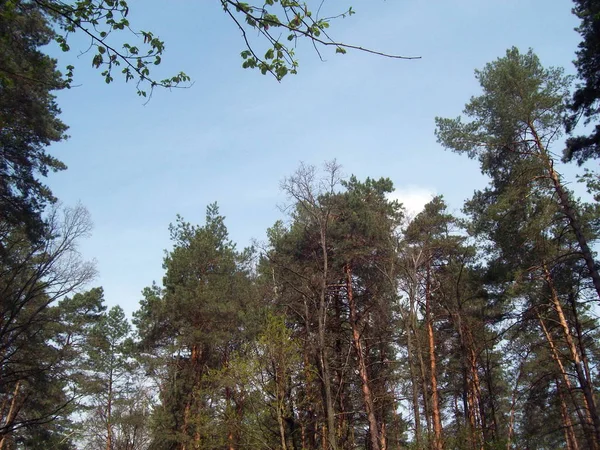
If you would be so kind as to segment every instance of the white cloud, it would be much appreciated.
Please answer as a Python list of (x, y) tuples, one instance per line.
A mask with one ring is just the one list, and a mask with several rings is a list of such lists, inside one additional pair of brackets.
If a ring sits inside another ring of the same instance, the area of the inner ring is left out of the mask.
[(406, 210), (408, 217), (413, 217), (423, 210), (424, 205), (430, 201), (436, 194), (434, 190), (427, 188), (416, 186), (406, 186), (397, 189), (392, 193), (388, 195), (388, 198), (392, 200), (397, 200), (403, 204)]

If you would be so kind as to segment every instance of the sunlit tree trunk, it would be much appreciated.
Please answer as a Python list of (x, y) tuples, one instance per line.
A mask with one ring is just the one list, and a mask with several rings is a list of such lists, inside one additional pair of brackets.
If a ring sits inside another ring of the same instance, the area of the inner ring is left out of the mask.
[(557, 392), (559, 398), (561, 413), (561, 417), (563, 425), (563, 430), (565, 437), (565, 441), (567, 446), (567, 450), (579, 450), (579, 446), (574, 430), (569, 412), (566, 403), (564, 396), (564, 388), (561, 384), (557, 378), (555, 384)]
[(545, 281), (550, 289), (552, 303), (557, 314), (571, 357), (573, 361), (579, 383), (583, 393), (587, 409), (591, 417), (594, 431), (595, 444), (594, 448), (598, 448), (598, 443), (600, 443), (600, 421), (591, 384), (591, 380), (587, 378), (585, 372), (581, 358), (573, 339), (569, 326), (566, 320), (558, 294), (554, 285), (553, 279), (545, 263), (543, 267)]
[(591, 278), (598, 297), (600, 300), (600, 275), (596, 266), (592, 253), (582, 229), (581, 223), (569, 194), (562, 184), (559, 174), (554, 169), (554, 162), (548, 153), (539, 136), (536, 128), (532, 123), (528, 123), (529, 127), (533, 136), (541, 158), (546, 168), (549, 177), (552, 181), (558, 200), (564, 214), (568, 221), (570, 226), (574, 233)]
[(429, 351), (430, 375), (430, 380), (432, 417), (434, 436), (432, 449), (436, 450), (443, 450), (441, 415), (437, 382), (437, 374), (433, 320), (431, 309), (431, 281), (430, 266), (428, 266), (426, 276), (425, 299), (425, 306), (426, 310), (425, 315)]
[(381, 450), (381, 443), (379, 433), (379, 429), (374, 410), (374, 403), (370, 387), (362, 341), (359, 328), (358, 318), (352, 285), (352, 269), (349, 263), (345, 266), (346, 278), (346, 288), (348, 299), (350, 314), (350, 319), (352, 331), (353, 341), (357, 356), (359, 376), (360, 376), (364, 403), (367, 415), (372, 450)]
[[(4, 420), (4, 427), (8, 427), (12, 424), (16, 417), (20, 408), (18, 399), (21, 385), (20, 379), (16, 384), (13, 392), (13, 396), (11, 401), (9, 410)], [(0, 440), (0, 450), (4, 449), (10, 434), (11, 433), (7, 432), (3, 434)]]
[(562, 381), (567, 392), (568, 392), (574, 406), (575, 411), (584, 432), (589, 448), (594, 449), (597, 447), (592, 430), (593, 426), (590, 413), (587, 407), (587, 403), (584, 407), (585, 409), (585, 415), (582, 411), (578, 401), (574, 394), (574, 390), (561, 358), (559, 354), (553, 339), (546, 326), (544, 321), (538, 311), (537, 313), (538, 321), (550, 348), (552, 357), (559, 369)]

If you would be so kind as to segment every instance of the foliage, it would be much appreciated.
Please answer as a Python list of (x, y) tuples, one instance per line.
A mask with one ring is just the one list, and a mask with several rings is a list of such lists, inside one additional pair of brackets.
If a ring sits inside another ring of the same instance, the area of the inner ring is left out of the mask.
[(38, 439), (40, 435), (54, 436), (68, 425), (68, 418), (78, 394), (74, 389), (78, 377), (73, 365), (75, 356), (74, 347), (85, 323), (84, 312), (88, 310), (87, 302), (75, 297), (73, 301), (62, 300), (58, 305), (53, 305), (62, 297), (80, 289), (94, 274), (94, 265), (82, 261), (77, 250), (77, 241), (89, 232), (90, 226), (87, 211), (79, 207), (52, 211), (47, 220), (46, 234), (34, 245), (23, 230), (5, 225), (4, 244), (0, 258), (1, 319), (0, 324), (0, 395), (2, 400), (0, 439), (23, 440), (29, 441)]
[(479, 82), (483, 91), (481, 95), (471, 99), (464, 109), (464, 114), (472, 120), (464, 124), (461, 118), (451, 119), (436, 118), (436, 135), (439, 141), (444, 147), (460, 153), (465, 153), (471, 158), (478, 157), (482, 172), (492, 177), (502, 177), (502, 168), (515, 161), (536, 157), (541, 158), (548, 147), (559, 138), (565, 102), (570, 82), (570, 78), (563, 75), (563, 69), (542, 67), (538, 58), (531, 50), (522, 55), (515, 47), (506, 51), (506, 56), (486, 65), (484, 69), (475, 71), (475, 76)]
[[(204, 413), (217, 415), (223, 394), (226, 402), (234, 401), (231, 395), (219, 389), (219, 385), (210, 381), (209, 371), (219, 370), (228, 363), (234, 351), (239, 348), (241, 338), (252, 332), (253, 327), (244, 317), (244, 312), (253, 299), (249, 276), (250, 250), (238, 253), (229, 239), (223, 216), (219, 215), (218, 207), (214, 204), (208, 207), (205, 226), (193, 226), (179, 217), (176, 224), (169, 226), (174, 247), (164, 259), (166, 274), (163, 281), (164, 289), (154, 288), (145, 290), (146, 297), (135, 317), (141, 345), (150, 355), (149, 368), (157, 368), (158, 372), (162, 407), (155, 410), (155, 425), (153, 447), (159, 448), (201, 441), (211, 442), (215, 426), (205, 424)], [(249, 309), (248, 317), (253, 317)]]
[[(61, 75), (56, 68), (56, 61), (45, 55), (40, 49), (47, 44), (56, 36), (46, 17), (34, 3), (5, 0), (0, 3), (0, 213), (3, 224), (21, 228), (31, 239), (39, 239), (43, 234), (44, 223), (41, 216), (45, 207), (56, 200), (49, 189), (38, 179), (52, 171), (64, 170), (67, 166), (46, 152), (46, 147), (65, 138), (66, 125), (58, 118), (60, 112), (52, 92), (65, 87)], [(0, 245), (6, 245), (3, 239)]]
[[(135, 29), (129, 20), (130, 4), (125, 0), (6, 0), (9, 5), (27, 9), (28, 14), (36, 15), (45, 25), (57, 29), (54, 38), (63, 51), (70, 51), (69, 36), (77, 31), (90, 39), (91, 63), (93, 67), (101, 70), (101, 74), (107, 84), (113, 82), (117, 72), (127, 81), (135, 81), (138, 94), (147, 98), (155, 87), (171, 88), (186, 86), (191, 78), (183, 72), (164, 79), (155, 79), (152, 73), (154, 67), (161, 64), (166, 45), (154, 32)], [(220, 0), (223, 10), (236, 25), (241, 33), (246, 49), (241, 52), (244, 68), (257, 68), (262, 74), (271, 74), (279, 81), (288, 73), (297, 73), (298, 64), (294, 50), (297, 40), (302, 39), (310, 41), (320, 57), (319, 47), (334, 47), (336, 53), (345, 53), (349, 48), (392, 58), (411, 59), (415, 58), (392, 55), (336, 41), (327, 31), (333, 20), (353, 15), (354, 11), (351, 6), (342, 12), (329, 17), (320, 17), (323, 2), (314, 10), (309, 3), (286, 0), (270, 0), (258, 5), (235, 0)], [(251, 30), (257, 32), (266, 48), (264, 55), (256, 48), (263, 45), (253, 42)], [(74, 67), (67, 66), (66, 85), (72, 83)]]
[[(581, 117), (585, 118), (585, 123), (589, 124), (600, 116), (600, 0), (574, 0), (573, 13), (582, 21), (577, 29), (583, 39), (580, 43), (575, 64), (580, 81), (568, 104), (570, 114), (566, 120), (566, 128), (569, 133), (573, 133)], [(600, 124), (595, 124), (588, 135), (581, 135), (569, 138), (564, 153), (564, 158), (567, 162), (574, 159), (581, 165), (588, 159), (600, 157)]]
[[(590, 343), (572, 330), (581, 330), (592, 285), (598, 292), (596, 263), (587, 243), (597, 238), (592, 215), (596, 209), (584, 206), (572, 198), (555, 169), (550, 147), (559, 134), (569, 79), (559, 69), (544, 69), (532, 52), (522, 56), (516, 49), (510, 49), (506, 55), (476, 73), (484, 94), (471, 98), (464, 111), (474, 120), (463, 124), (460, 119), (436, 119), (438, 140), (447, 148), (479, 158), (482, 172), (490, 176), (490, 184), (465, 204), (465, 212), (470, 216), (469, 231), (484, 243), (487, 266), (487, 288), (497, 297), (500, 311), (512, 312), (499, 317), (496, 326), (504, 336), (515, 359), (508, 364), (514, 377), (506, 441), (508, 446), (515, 438), (532, 446), (531, 436), (539, 436), (543, 427), (547, 446), (555, 446), (558, 440), (568, 440), (572, 446), (577, 439), (585, 439), (590, 448), (597, 448), (600, 426), (594, 396), (594, 382), (585, 362)], [(559, 419), (566, 435), (559, 435), (560, 429), (547, 429), (546, 423)], [(518, 408), (528, 411), (517, 430), (514, 423)], [(546, 418), (538, 421), (526, 418), (540, 417), (543, 412)], [(577, 396), (573, 389), (580, 389), (584, 396)], [(573, 413), (578, 415), (577, 422), (570, 418)]]

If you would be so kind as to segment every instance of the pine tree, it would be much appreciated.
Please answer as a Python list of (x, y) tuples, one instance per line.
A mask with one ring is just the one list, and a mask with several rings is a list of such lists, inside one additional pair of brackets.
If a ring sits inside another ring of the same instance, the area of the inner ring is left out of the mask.
[(157, 287), (145, 289), (145, 298), (135, 316), (135, 321), (144, 351), (152, 355), (150, 366), (159, 378), (161, 405), (156, 408), (154, 438), (151, 448), (168, 448), (185, 449), (197, 446), (229, 445), (235, 449), (239, 437), (235, 429), (228, 429), (218, 404), (235, 402), (230, 390), (210, 382), (209, 371), (225, 367), (247, 333), (251, 333), (253, 327), (244, 323), (244, 313), (254, 299), (250, 279), (250, 251), (237, 252), (233, 243), (229, 240), (223, 217), (219, 213), (216, 205), (210, 205), (207, 210), (205, 226), (193, 226), (179, 218), (176, 224), (170, 227), (174, 248), (164, 259), (165, 276), (163, 280), (164, 290)]
[(475, 73), (483, 90), (482, 95), (473, 98), (465, 107), (464, 113), (473, 120), (465, 124), (460, 119), (446, 119), (436, 118), (438, 141), (447, 148), (480, 160), (482, 172), (490, 176), (495, 183), (505, 180), (510, 173), (544, 189), (550, 184), (562, 213), (564, 222), (570, 227), (577, 240), (582, 257), (585, 262), (597, 294), (600, 300), (600, 277), (589, 242), (590, 235), (573, 198), (554, 166), (555, 162), (550, 147), (560, 135), (566, 98), (570, 79), (564, 76), (562, 69), (543, 67), (537, 57), (531, 50), (526, 54), (521, 54), (515, 47), (507, 51), (506, 56), (486, 65), (484, 69)]

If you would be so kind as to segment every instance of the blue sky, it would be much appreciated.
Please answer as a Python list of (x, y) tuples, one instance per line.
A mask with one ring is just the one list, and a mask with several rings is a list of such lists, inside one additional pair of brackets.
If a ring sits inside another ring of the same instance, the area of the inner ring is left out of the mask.
[[(60, 65), (76, 64), (76, 88), (57, 94), (63, 121), (69, 125), (70, 140), (53, 146), (50, 151), (69, 166), (67, 171), (50, 176), (49, 184), (59, 199), (69, 205), (79, 201), (90, 210), (95, 226), (93, 236), (81, 244), (84, 257), (97, 260), (99, 275), (93, 284), (103, 286), (108, 304), (120, 304), (129, 313), (137, 308), (142, 288), (162, 279), (163, 250), (170, 248), (167, 226), (179, 213), (191, 223), (202, 223), (207, 204), (218, 201), (233, 240), (241, 247), (265, 236), (265, 229), (284, 216), (277, 207), (286, 201), (278, 185), (303, 162), (319, 165), (336, 157), (346, 175), (392, 178), (398, 191), (397, 196), (413, 206), (434, 193), (443, 194), (453, 210), (458, 211), (466, 198), (486, 183), (475, 162), (443, 150), (434, 137), (434, 116), (455, 117), (478, 88), (472, 71), (501, 56), (513, 45), (525, 51), (531, 46), (546, 66), (561, 66), (573, 74), (572, 62), (579, 39), (570, 0), (447, 0), (438, 2), (414, 0), (359, 0), (350, 3), (329, 0), (330, 8), (352, 5), (357, 14), (332, 24), (331, 32), (338, 40), (392, 53), (423, 56), (419, 61), (390, 60), (353, 51), (343, 56), (325, 50), (323, 63), (307, 44), (299, 47), (300, 72), (280, 82), (240, 67), (243, 43), (235, 25), (228, 20), (216, 0), (132, 0), (130, 20), (136, 28), (153, 31), (167, 42), (166, 54), (158, 71), (166, 76), (183, 69), (195, 80), (191, 89), (156, 91), (147, 106), (136, 94), (134, 86), (118, 80), (108, 86), (91, 66), (90, 55), (57, 54)], [(84, 51), (87, 46), (85, 39), (75, 36), (70, 47)], [(573, 180), (576, 167), (561, 168), (567, 180)]]

